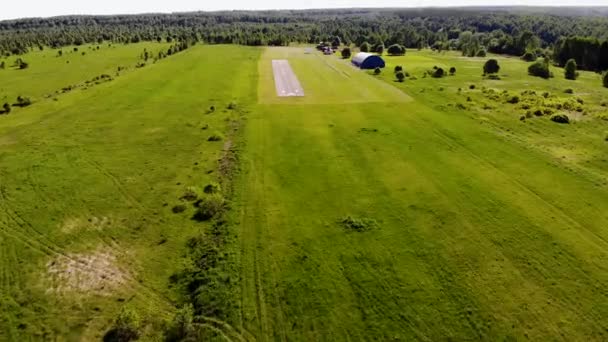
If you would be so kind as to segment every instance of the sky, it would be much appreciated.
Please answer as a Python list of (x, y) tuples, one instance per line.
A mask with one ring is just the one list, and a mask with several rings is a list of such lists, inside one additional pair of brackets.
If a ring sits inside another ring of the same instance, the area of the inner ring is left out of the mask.
[(374, 0), (300, 0), (296, 1), (282, 0), (217, 0), (213, 1), (179, 0), (41, 0), (21, 0), (17, 1), (3, 0), (4, 4), (0, 5), (0, 19), (13, 19), (27, 17), (44, 17), (73, 14), (130, 14), (156, 12), (168, 13), (173, 12), (196, 11), (279, 9), (335, 8), (370, 7), (434, 7), (467, 6), (525, 5), (530, 6), (608, 6), (608, 0)]

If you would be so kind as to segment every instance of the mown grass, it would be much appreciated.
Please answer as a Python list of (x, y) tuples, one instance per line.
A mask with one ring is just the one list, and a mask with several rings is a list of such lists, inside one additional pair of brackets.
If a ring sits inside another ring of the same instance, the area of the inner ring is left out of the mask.
[[(437, 55), (424, 51), (387, 59), (389, 65), (378, 78), (402, 89), (415, 101), (379, 103), (362, 99), (356, 104), (331, 104), (351, 95), (349, 84), (337, 75), (312, 89), (304, 87), (305, 93), (326, 93), (321, 105), (299, 99), (283, 100), (283, 105), (262, 105), (249, 119), (246, 156), (248, 169), (241, 186), (243, 199), (241, 237), (244, 328), (259, 338), (310, 340), (472, 340), (550, 340), (604, 339), (608, 299), (601, 289), (606, 285), (608, 204), (605, 157), (606, 145), (596, 132), (605, 131), (605, 123), (591, 117), (565, 126), (551, 122), (548, 116), (520, 122), (521, 109), (515, 110), (512, 104), (494, 103), (492, 109), (483, 109), (482, 87), (503, 88), (515, 94), (529, 88), (559, 95), (570, 86), (593, 107), (605, 93), (593, 74), (585, 73), (574, 83), (554, 79), (548, 81), (527, 77), (525, 62), (501, 58), (501, 82), (481, 79), (483, 59), (462, 59), (453, 54)], [(571, 162), (548, 152), (551, 146), (580, 151), (594, 161), (573, 167)], [(343, 228), (341, 220), (348, 215), (376, 221), (376, 229), (353, 233)], [(436, 79), (420, 75), (434, 66), (457, 68), (456, 76)], [(417, 77), (417, 81), (394, 82), (391, 68), (398, 63)], [(331, 68), (322, 69), (311, 62), (307, 67), (316, 74), (333, 75)], [(367, 75), (369, 84), (356, 86), (373, 88), (377, 81)], [(296, 69), (298, 77), (313, 78)]]

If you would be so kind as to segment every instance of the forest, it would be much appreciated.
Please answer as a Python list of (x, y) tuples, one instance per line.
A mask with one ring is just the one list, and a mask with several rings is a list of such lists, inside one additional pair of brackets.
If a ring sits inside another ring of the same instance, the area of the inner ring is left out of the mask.
[(286, 46), (290, 43), (314, 43), (339, 37), (341, 43), (359, 46), (365, 43), (375, 46), (403, 45), (407, 48), (431, 48), (439, 50), (460, 50), (466, 56), (484, 55), (488, 52), (518, 56), (549, 57), (562, 66), (573, 57), (582, 70), (608, 70), (608, 8), (541, 8), (497, 7), (492, 8), (410, 9), (364, 9), (205, 12), (162, 14), (98, 16), (72, 16), (10, 20), (0, 22), (0, 52), (3, 56), (20, 55), (33, 49), (58, 48), (65, 46), (107, 42), (122, 43), (136, 43), (142, 41), (175, 41), (194, 43)]

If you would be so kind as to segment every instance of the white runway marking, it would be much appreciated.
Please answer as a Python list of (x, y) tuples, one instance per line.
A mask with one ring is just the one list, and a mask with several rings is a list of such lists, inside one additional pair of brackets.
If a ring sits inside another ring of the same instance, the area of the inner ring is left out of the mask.
[(297, 78), (289, 64), (288, 60), (272, 60), (272, 64), (277, 95), (283, 97), (304, 96), (304, 91), (301, 86)]

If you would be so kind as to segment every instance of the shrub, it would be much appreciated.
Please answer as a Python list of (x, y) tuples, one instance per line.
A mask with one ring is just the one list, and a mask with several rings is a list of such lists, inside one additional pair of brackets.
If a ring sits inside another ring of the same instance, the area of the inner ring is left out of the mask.
[(377, 227), (377, 223), (375, 220), (367, 218), (354, 218), (350, 216), (343, 217), (339, 222), (343, 227), (343, 228), (348, 230), (353, 231), (361, 232), (373, 229)]
[(473, 84), (472, 83), (469, 87), (469, 89), (474, 90), (476, 86)]
[(377, 66), (374, 70), (374, 74), (377, 75), (379, 75), (381, 73), (381, 69), (378, 67)]
[(184, 193), (180, 199), (188, 201), (195, 201), (199, 198), (200, 192), (198, 188), (193, 186), (190, 186), (185, 189)]
[(569, 118), (567, 115), (563, 114), (552, 114), (550, 118), (551, 121), (559, 123), (563, 123), (568, 124), (569, 122)]
[(566, 63), (564, 68), (565, 78), (570, 80), (574, 80), (578, 77), (577, 66), (576, 61), (573, 59), (569, 59)]
[(205, 186), (203, 190), (206, 194), (220, 193), (221, 191), (221, 185), (215, 182), (211, 182)]
[(351, 57), (351, 49), (348, 47), (344, 47), (341, 52), (342, 58), (347, 59)]
[(403, 71), (403, 67), (399, 65), (397, 65), (396, 67), (395, 65), (394, 72), (396, 73), (400, 71)]
[(399, 82), (403, 82), (405, 78), (405, 73), (404, 75), (403, 71), (398, 71), (395, 75), (397, 79)]
[(25, 107), (31, 105), (32, 102), (31, 102), (30, 98), (26, 97), (18, 96), (17, 99), (17, 101), (15, 105), (19, 107)]
[(208, 138), (208, 141), (215, 142), (215, 141), (219, 141), (223, 140), (223, 135), (221, 133), (217, 132), (216, 132)]
[(544, 61), (538, 61), (529, 66), (528, 71), (529, 75), (543, 78), (547, 79), (551, 77), (552, 77), (551, 73), (549, 69), (549, 65), (547, 61), (543, 60)]
[(237, 103), (235, 102), (230, 102), (228, 106), (227, 105), (227, 109), (231, 110), (235, 110), (237, 107)]
[(519, 96), (515, 95), (516, 96), (513, 96), (507, 99), (507, 102), (511, 104), (515, 104), (519, 103), (520, 100)]
[(567, 88), (564, 92), (567, 94), (573, 94), (574, 92), (572, 88)]
[(172, 208), (172, 212), (176, 214), (184, 212), (187, 208), (185, 205), (181, 204), (180, 204), (178, 205), (177, 205)]
[(193, 335), (195, 331), (195, 327), (193, 323), (194, 317), (194, 308), (192, 304), (187, 304), (182, 308), (177, 311), (167, 330), (166, 337), (166, 341), (187, 341), (189, 337)]
[(104, 341), (108, 340), (111, 341), (130, 341), (138, 339), (139, 333), (139, 329), (141, 324), (139, 316), (136, 312), (131, 309), (123, 308), (119, 314), (114, 324), (112, 329), (104, 337)]
[(394, 44), (390, 46), (389, 46), (387, 50), (387, 51), (389, 55), (398, 56), (402, 56), (406, 54), (406, 48), (398, 44)]
[(198, 208), (194, 215), (194, 219), (198, 221), (206, 221), (214, 217), (223, 211), (225, 207), (225, 200), (223, 196), (218, 193), (213, 193), (215, 194), (210, 194), (204, 197), (198, 202), (197, 206)]
[(3, 61), (1, 62), (0, 63), (0, 69), (5, 69), (5, 62)]
[(385, 50), (384, 44), (380, 43), (381, 44), (377, 44), (374, 48), (374, 52), (378, 54), (378, 55), (382, 55), (384, 52), (384, 48)]
[(3, 109), (1, 113), (2, 114), (9, 114), (11, 112), (11, 108), (10, 104), (6, 103), (4, 103), (2, 107)]
[(608, 70), (605, 74), (604, 72), (603, 81), (603, 86), (607, 88), (608, 88)]
[(489, 59), (484, 65), (483, 70), (485, 75), (486, 74), (494, 74), (499, 72), (500, 68), (500, 67), (497, 60), (495, 59)]
[(451, 67), (449, 70), (450, 75), (454, 75), (456, 73), (456, 69), (455, 67)]
[(478, 50), (476, 54), (476, 57), (486, 57), (487, 54), (485, 49), (481, 48), (483, 49)]
[(442, 68), (439, 68), (435, 69), (432, 75), (432, 77), (436, 78), (440, 78), (445, 76), (445, 73), (443, 69)]
[(531, 62), (536, 61), (537, 57), (537, 55), (535, 53), (528, 51), (522, 57), (523, 60), (529, 62)]

